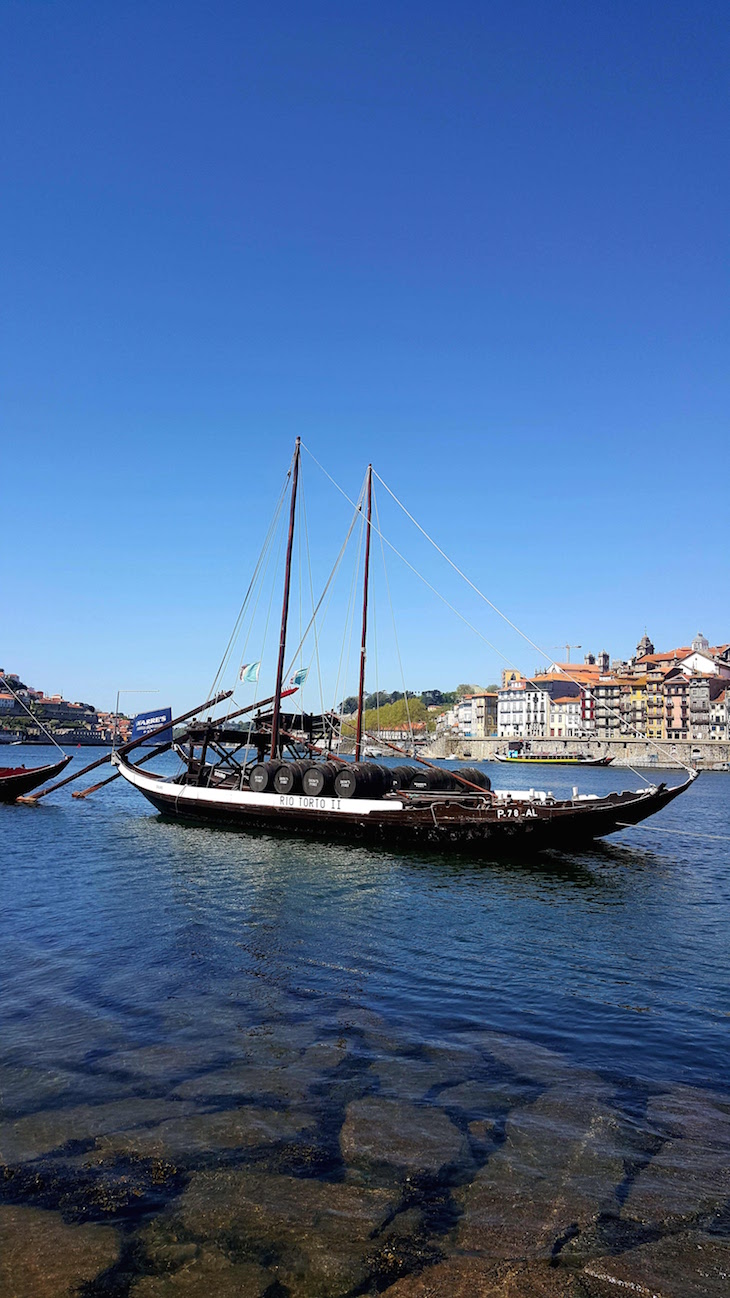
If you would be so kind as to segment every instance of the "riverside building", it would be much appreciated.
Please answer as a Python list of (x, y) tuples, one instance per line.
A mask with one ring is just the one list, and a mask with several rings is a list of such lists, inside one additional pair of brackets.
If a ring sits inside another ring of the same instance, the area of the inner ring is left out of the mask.
[(594, 738), (607, 741), (639, 735), (656, 741), (677, 739), (730, 740), (730, 644), (711, 646), (699, 632), (691, 644), (658, 654), (646, 633), (630, 661), (614, 660), (609, 667), (609, 654), (587, 654), (583, 663), (556, 662), (530, 680), (507, 672), (497, 700), (497, 733), (499, 738)]

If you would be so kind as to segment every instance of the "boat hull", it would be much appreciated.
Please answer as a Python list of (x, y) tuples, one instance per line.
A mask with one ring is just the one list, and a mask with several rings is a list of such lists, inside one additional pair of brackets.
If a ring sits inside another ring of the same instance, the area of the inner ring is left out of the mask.
[(205, 788), (174, 783), (138, 770), (120, 758), (119, 771), (165, 817), (181, 821), (242, 830), (253, 833), (279, 833), (367, 843), (387, 849), (414, 846), (458, 850), (486, 856), (502, 851), (558, 849), (569, 850), (636, 824), (659, 811), (687, 788), (695, 777), (673, 788), (659, 786), (640, 793), (613, 794), (606, 798), (547, 803), (513, 800), (492, 803), (488, 798), (431, 798), (420, 804), (392, 799), (379, 800), (322, 798), (272, 794), (252, 795), (246, 791)]
[(540, 765), (605, 767), (611, 764), (613, 757), (605, 756), (593, 758), (589, 757), (567, 757), (546, 755), (542, 756), (511, 756), (503, 754), (494, 754), (494, 759), (501, 763), (519, 763), (533, 766)]
[(45, 766), (26, 770), (22, 768), (10, 770), (5, 775), (0, 768), (0, 802), (12, 802), (30, 792), (58, 775), (72, 759), (72, 755), (66, 755), (56, 763)]

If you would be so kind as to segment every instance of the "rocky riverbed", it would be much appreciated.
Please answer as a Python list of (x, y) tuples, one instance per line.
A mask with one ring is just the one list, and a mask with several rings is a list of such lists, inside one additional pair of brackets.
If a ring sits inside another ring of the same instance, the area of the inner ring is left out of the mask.
[[(33, 809), (0, 805), (0, 1298), (559, 1298), (726, 1298), (730, 1292), (730, 1089), (727, 1070), (730, 967), (729, 809), (724, 776), (705, 775), (649, 828), (575, 855), (479, 862), (448, 854), (391, 853), (169, 825), (147, 811), (121, 780), (84, 802), (49, 798)], [(610, 770), (580, 771), (581, 792), (606, 792), (617, 778)]]
[[(29, 1075), (7, 1063), (0, 1074), (0, 1293), (6, 1298), (347, 1298), (380, 1293), (399, 1298), (592, 1298), (624, 1294), (661, 1298), (726, 1298), (730, 1288), (730, 1099), (688, 1086), (632, 1088), (572, 1064), (565, 1056), (506, 1034), (464, 1031), (438, 1047), (398, 1050), (386, 1021), (371, 1013), (324, 1036), (306, 1021), (280, 1023), (276, 1033), (249, 1041), (236, 1057), (206, 1065), (195, 1051), (158, 1048), (102, 1053), (83, 1081), (73, 1070)], [(115, 1082), (126, 1095), (101, 1101), (93, 1095), (95, 1079), (102, 1089)], [(88, 1080), (92, 1095), (77, 1102)]]

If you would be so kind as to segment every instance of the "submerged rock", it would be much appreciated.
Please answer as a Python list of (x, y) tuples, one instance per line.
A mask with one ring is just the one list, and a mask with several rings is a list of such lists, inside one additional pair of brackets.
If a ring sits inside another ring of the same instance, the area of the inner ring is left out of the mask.
[(129, 1298), (190, 1298), (260, 1298), (271, 1285), (275, 1278), (271, 1272), (254, 1262), (232, 1262), (222, 1253), (213, 1249), (197, 1250), (193, 1247), (191, 1256), (185, 1258), (179, 1268), (167, 1274), (145, 1277), (132, 1284)]
[(0, 1164), (10, 1166), (34, 1160), (72, 1142), (89, 1142), (104, 1134), (129, 1128), (138, 1128), (147, 1123), (159, 1123), (173, 1115), (180, 1116), (191, 1113), (194, 1107), (163, 1099), (126, 1099), (120, 1101), (96, 1105), (83, 1105), (62, 1109), (42, 1111), (0, 1125)]
[(462, 1083), (444, 1088), (438, 1094), (437, 1101), (440, 1106), (447, 1109), (454, 1108), (461, 1110), (473, 1120), (488, 1118), (494, 1119), (504, 1114), (515, 1105), (535, 1096), (534, 1088), (522, 1086), (517, 1083), (467, 1081)]
[(109, 1077), (91, 1073), (86, 1069), (78, 1071), (52, 1066), (46, 1067), (3, 1064), (0, 1068), (0, 1120), (7, 1121), (12, 1116), (18, 1117), (63, 1101), (72, 1103), (97, 1099), (102, 1102), (123, 1093), (123, 1085), (113, 1082)]
[(438, 1079), (438, 1085), (456, 1084), (470, 1081), (484, 1071), (485, 1064), (484, 1053), (463, 1042), (426, 1046), (423, 1052)]
[(584, 1265), (584, 1274), (590, 1286), (590, 1294), (596, 1298), (614, 1298), (618, 1294), (626, 1293), (641, 1298), (711, 1298), (726, 1298), (730, 1291), (730, 1240), (697, 1232), (673, 1235), (614, 1256), (599, 1258)]
[(512, 1111), (505, 1125), (505, 1140), (482, 1167), (471, 1184), (454, 1193), (464, 1212), (457, 1235), (460, 1247), (497, 1259), (550, 1258), (559, 1242), (590, 1225), (603, 1211), (619, 1212), (615, 1190), (624, 1177), (624, 1151), (619, 1121), (612, 1111), (593, 1102), (579, 1103), (574, 1092), (555, 1089), (542, 1094), (533, 1104)]
[(221, 1237), (227, 1249), (235, 1248), (236, 1255), (264, 1262), (294, 1298), (334, 1298), (364, 1283), (369, 1273), (368, 1257), (373, 1247), (373, 1237), (394, 1212), (396, 1204), (387, 1191), (265, 1173), (232, 1169), (194, 1173), (176, 1208), (174, 1220), (186, 1238), (209, 1241)]
[(462, 1133), (443, 1112), (436, 1108), (373, 1096), (354, 1101), (347, 1107), (345, 1120), (340, 1135), (340, 1146), (345, 1161), (356, 1166), (374, 1166), (385, 1164), (414, 1174), (425, 1173), (436, 1174), (447, 1165), (454, 1163), (466, 1156), (466, 1142)]
[(59, 1213), (18, 1206), (0, 1206), (0, 1293), (5, 1298), (66, 1298), (78, 1294), (80, 1286), (93, 1280), (117, 1260), (119, 1252), (119, 1237), (116, 1231), (107, 1226), (66, 1224)]
[(652, 1099), (647, 1106), (646, 1118), (657, 1132), (668, 1136), (661, 1149), (639, 1173), (630, 1190), (624, 1209), (624, 1215), (641, 1222), (678, 1226), (684, 1220), (721, 1211), (730, 1196), (730, 1108), (726, 1097), (719, 1097), (694, 1088), (680, 1087), (671, 1092)]
[(434, 1264), (442, 1259), (441, 1241), (429, 1236), (429, 1232), (423, 1211), (418, 1208), (412, 1207), (397, 1214), (372, 1242), (372, 1246), (366, 1260), (371, 1283), (376, 1285), (378, 1291), (402, 1276)]
[(307, 1125), (311, 1119), (288, 1110), (267, 1109), (244, 1106), (233, 1110), (188, 1114), (184, 1116), (170, 1118), (155, 1126), (118, 1132), (97, 1138), (96, 1149), (103, 1160), (113, 1160), (119, 1156), (180, 1161), (193, 1160), (203, 1154), (215, 1151), (249, 1149), (264, 1145), (272, 1145), (296, 1137)]
[(107, 1054), (97, 1062), (97, 1068), (106, 1072), (119, 1072), (128, 1074), (137, 1079), (168, 1084), (205, 1064), (210, 1059), (209, 1050), (198, 1044), (178, 1045), (155, 1044), (118, 1050)]
[(430, 1062), (420, 1057), (403, 1056), (398, 1058), (387, 1058), (373, 1064), (369, 1072), (381, 1095), (411, 1101), (422, 1099), (428, 1092), (442, 1083), (443, 1079), (439, 1070)]
[(589, 1298), (588, 1292), (582, 1287), (579, 1277), (569, 1271), (542, 1263), (497, 1268), (494, 1264), (474, 1257), (455, 1257), (398, 1281), (383, 1292), (382, 1298)]
[(597, 1095), (607, 1097), (611, 1090), (595, 1074), (579, 1068), (565, 1055), (542, 1046), (526, 1039), (499, 1033), (486, 1032), (479, 1036), (483, 1049), (499, 1062), (521, 1076), (545, 1086), (578, 1087), (583, 1091), (589, 1088)]
[(244, 1061), (223, 1069), (214, 1070), (189, 1079), (176, 1088), (175, 1095), (183, 1098), (206, 1099), (222, 1096), (258, 1097), (267, 1096), (290, 1103), (303, 1103), (308, 1099), (311, 1087), (321, 1081), (326, 1066), (306, 1053), (281, 1061), (270, 1059), (260, 1062)]

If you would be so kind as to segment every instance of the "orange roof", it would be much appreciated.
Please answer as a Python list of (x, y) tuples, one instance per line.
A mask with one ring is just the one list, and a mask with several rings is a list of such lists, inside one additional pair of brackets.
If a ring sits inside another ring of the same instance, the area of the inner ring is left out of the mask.
[(573, 663), (569, 662), (563, 663), (557, 662), (553, 664), (561, 673), (568, 675), (590, 674), (591, 675), (600, 674), (601, 669), (598, 664)]
[(706, 656), (716, 657), (727, 650), (730, 646), (726, 644), (705, 649), (696, 650), (689, 646), (683, 646), (667, 652), (645, 655), (637, 659), (637, 663), (660, 662), (666, 661), (681, 660), (694, 653), (700, 653)]
[[(564, 686), (571, 682), (566, 679), (566, 675), (562, 673), (546, 673), (535, 677), (534, 683), (539, 687), (545, 683), (554, 682), (558, 682)], [(582, 681), (577, 675), (572, 683), (579, 685), (593, 685), (597, 683), (593, 677), (587, 678)]]
[(687, 647), (683, 647), (667, 652), (644, 655), (636, 660), (639, 664), (650, 663), (672, 662), (676, 659), (679, 660), (687, 656), (693, 651)]
[(565, 696), (567, 697), (557, 698), (552, 700), (552, 705), (561, 704), (573, 703), (578, 705), (580, 701), (578, 697), (574, 696)]

